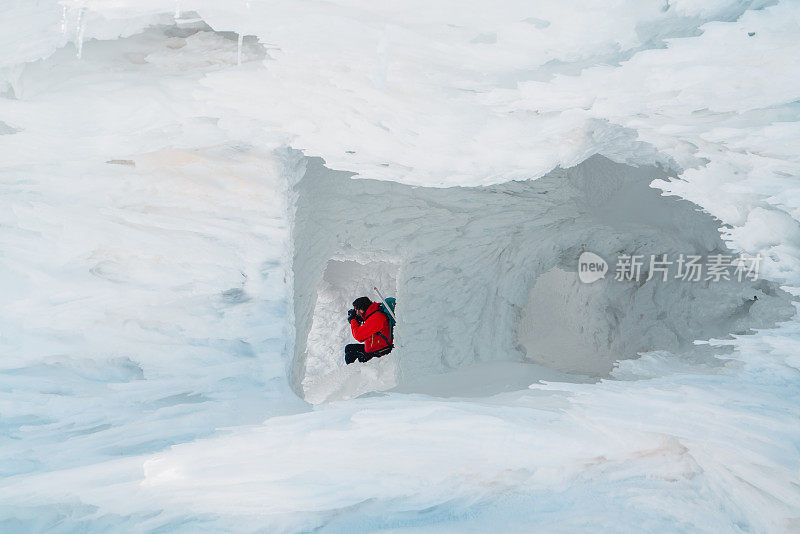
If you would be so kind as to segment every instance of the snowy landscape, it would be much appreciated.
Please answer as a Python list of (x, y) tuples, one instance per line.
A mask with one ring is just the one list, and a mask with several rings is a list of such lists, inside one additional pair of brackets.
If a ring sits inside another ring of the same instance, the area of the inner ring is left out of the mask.
[[(800, 3), (794, 0), (443, 1), (281, 0), (5, 0), (0, 24), (0, 533), (599, 532), (800, 533)], [(354, 341), (347, 315), (357, 296), (382, 301), (374, 288), (397, 301), (393, 351), (382, 357), (346, 365), (343, 346)]]

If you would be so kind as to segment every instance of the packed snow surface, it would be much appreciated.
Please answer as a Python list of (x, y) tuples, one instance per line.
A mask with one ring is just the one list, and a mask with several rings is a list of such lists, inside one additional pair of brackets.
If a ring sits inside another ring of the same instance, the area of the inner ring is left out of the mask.
[[(788, 532), (800, 529), (800, 326), (796, 314), (800, 265), (800, 6), (794, 1), (443, 2), (136, 0), (9, 1), (0, 18), (0, 436), (0, 532), (356, 532), (615, 531)], [(576, 283), (576, 260), (583, 249), (600, 254), (725, 252), (762, 255), (759, 282)], [(341, 361), (349, 302), (375, 285), (398, 300), (397, 348), (387, 357), (351, 368)]]

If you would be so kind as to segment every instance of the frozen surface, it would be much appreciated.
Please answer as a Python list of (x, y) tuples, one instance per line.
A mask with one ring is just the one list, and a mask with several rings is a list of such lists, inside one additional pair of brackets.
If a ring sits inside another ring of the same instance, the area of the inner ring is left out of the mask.
[[(44, 0), (9, 2), (0, 19), (0, 526), (2, 532), (392, 531), (613, 531), (790, 532), (800, 528), (800, 368), (798, 323), (791, 303), (774, 285), (709, 287), (596, 285), (594, 295), (568, 281), (581, 244), (601, 254), (634, 247), (647, 253), (722, 248), (764, 256), (762, 275), (796, 294), (800, 281), (800, 104), (800, 8), (792, 1), (481, 2), (380, 2)], [(395, 280), (399, 305), (398, 350), (373, 365), (342, 371), (327, 349), (307, 359), (307, 339), (331, 340), (313, 326), (333, 323), (336, 305), (352, 288), (334, 277), (321, 287), (330, 261), (381, 262), (388, 286)], [(313, 406), (302, 400), (303, 380), (333, 375), (310, 401), (344, 399), (372, 389), (395, 389)], [(646, 328), (622, 320), (610, 330), (601, 303), (646, 316)], [(372, 195), (356, 218), (351, 193)], [(593, 332), (615, 333), (597, 352)], [(309, 227), (309, 209), (328, 226)], [(361, 228), (364, 217), (390, 233)], [(652, 185), (688, 201), (659, 197)], [(390, 198), (405, 213), (386, 213)], [(589, 302), (585, 323), (573, 320)]]

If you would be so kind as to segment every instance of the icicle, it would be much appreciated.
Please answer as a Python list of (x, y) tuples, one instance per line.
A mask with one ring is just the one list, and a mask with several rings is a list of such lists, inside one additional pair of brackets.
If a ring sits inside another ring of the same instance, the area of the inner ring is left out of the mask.
[(84, 14), (85, 8), (81, 8), (78, 15), (76, 28), (77, 30), (76, 41), (77, 39), (77, 57), (80, 59), (82, 55), (82, 50), (84, 34), (85, 27)]
[(242, 48), (243, 42), (243, 34), (239, 32), (238, 36), (237, 47), (237, 65), (241, 65)]
[(61, 27), (61, 31), (62, 35), (66, 35), (67, 31), (67, 7), (65, 4), (63, 7), (62, 5)]
[(181, 11), (180, 0), (176, 0), (175, 8), (174, 19), (180, 19), (181, 15)]

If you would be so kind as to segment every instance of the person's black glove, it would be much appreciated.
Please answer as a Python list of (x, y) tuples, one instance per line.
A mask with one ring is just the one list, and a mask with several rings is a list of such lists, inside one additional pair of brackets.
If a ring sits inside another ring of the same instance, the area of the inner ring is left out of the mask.
[(353, 320), (351, 319), (356, 319), (359, 324), (361, 324), (361, 322), (355, 310), (356, 309), (350, 309), (348, 312), (348, 323), (349, 323)]

